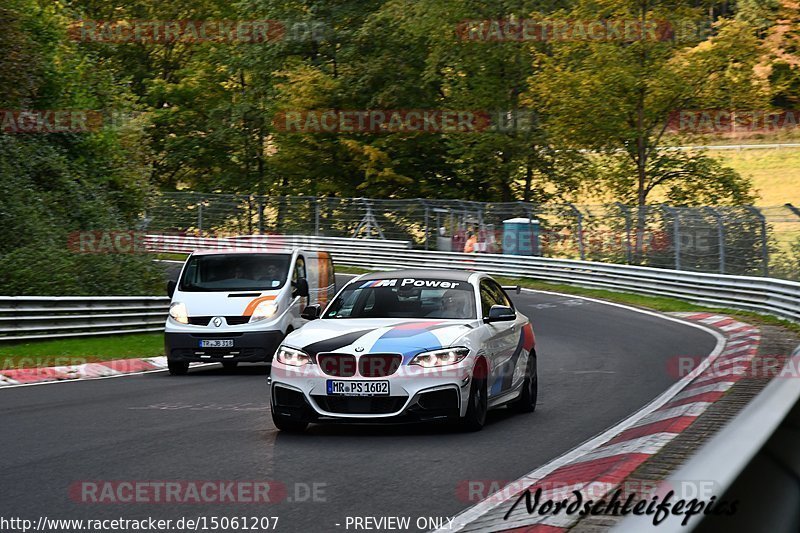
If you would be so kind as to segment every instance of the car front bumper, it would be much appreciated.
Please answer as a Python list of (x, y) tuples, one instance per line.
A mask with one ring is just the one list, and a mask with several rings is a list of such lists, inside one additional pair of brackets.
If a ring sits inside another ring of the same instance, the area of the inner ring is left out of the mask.
[[(371, 378), (356, 377), (344, 378), (324, 374), (317, 364), (296, 368), (273, 361), (270, 379), (270, 393), (273, 409), (280, 415), (308, 422), (393, 423), (456, 419), (466, 412), (470, 383), (471, 365), (469, 361), (443, 369), (424, 369), (414, 366), (401, 366), (397, 373), (387, 377)], [(327, 390), (327, 380), (348, 381), (389, 381), (389, 396), (358, 396), (328, 395)]]
[[(183, 362), (221, 362), (225, 361), (248, 362), (270, 362), (275, 352), (284, 337), (283, 333), (279, 331), (243, 331), (241, 332), (209, 333), (197, 332), (165, 332), (165, 354), (170, 361)], [(200, 348), (200, 341), (204, 339), (233, 339), (233, 347), (225, 348)]]

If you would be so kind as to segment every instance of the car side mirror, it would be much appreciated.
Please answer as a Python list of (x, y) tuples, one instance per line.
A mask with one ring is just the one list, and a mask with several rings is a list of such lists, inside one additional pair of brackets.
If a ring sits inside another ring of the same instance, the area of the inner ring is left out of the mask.
[(309, 297), (309, 286), (308, 281), (304, 278), (298, 278), (297, 281), (292, 284), (294, 288), (292, 295), (294, 297)]
[(508, 293), (513, 292), (517, 294), (520, 294), (521, 290), (521, 286), (519, 285), (514, 285), (512, 286), (502, 286), (501, 288), (507, 292)]
[(167, 283), (166, 292), (167, 290), (167, 295), (171, 298), (173, 295), (175, 291), (177, 286), (177, 282), (174, 280), (169, 280)]
[(489, 312), (489, 316), (484, 320), (488, 322), (511, 321), (516, 319), (516, 313), (511, 307), (498, 305), (493, 305)]
[(321, 313), (321, 306), (317, 304), (314, 304), (306, 306), (300, 315), (301, 318), (307, 320), (313, 320), (318, 319)]

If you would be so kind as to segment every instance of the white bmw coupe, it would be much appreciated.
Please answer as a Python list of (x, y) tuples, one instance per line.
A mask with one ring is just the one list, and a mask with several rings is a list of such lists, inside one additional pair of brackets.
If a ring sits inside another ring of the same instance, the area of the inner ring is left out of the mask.
[(287, 336), (274, 355), (270, 380), (271, 408), (276, 428), (286, 431), (303, 431), (309, 423), (348, 422), (416, 422), (441, 420), (457, 422), (466, 430), (482, 429), (488, 409), (506, 405), (520, 412), (534, 412), (537, 399), (537, 372), (534, 334), (528, 318), (516, 311), (504, 288), (486, 274), (443, 270), (403, 270), (362, 275), (348, 282), (324, 310), (317, 306), (308, 306), (301, 315), (310, 322)]

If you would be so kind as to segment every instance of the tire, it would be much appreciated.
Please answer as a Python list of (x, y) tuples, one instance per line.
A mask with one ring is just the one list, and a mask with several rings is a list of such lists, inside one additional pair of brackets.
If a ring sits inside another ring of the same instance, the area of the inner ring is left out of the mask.
[(274, 408), (271, 408), (273, 422), (277, 429), (283, 432), (292, 433), (302, 433), (307, 427), (309, 423), (294, 419), (281, 415), (275, 412)]
[(174, 376), (179, 376), (187, 374), (189, 367), (189, 363), (187, 362), (176, 361), (168, 360), (168, 369), (170, 374)]
[(481, 430), (485, 425), (488, 409), (487, 382), (486, 373), (482, 368), (477, 365), (473, 371), (471, 381), (467, 413), (459, 422), (460, 430), (473, 432)]
[(222, 363), (222, 367), (226, 370), (232, 370), (236, 369), (238, 365), (238, 361), (223, 361)]
[(538, 375), (536, 361), (536, 356), (535, 352), (531, 352), (528, 359), (528, 365), (526, 369), (526, 376), (524, 380), (521, 395), (515, 400), (509, 404), (509, 408), (515, 412), (520, 413), (531, 413), (535, 411), (538, 397)]

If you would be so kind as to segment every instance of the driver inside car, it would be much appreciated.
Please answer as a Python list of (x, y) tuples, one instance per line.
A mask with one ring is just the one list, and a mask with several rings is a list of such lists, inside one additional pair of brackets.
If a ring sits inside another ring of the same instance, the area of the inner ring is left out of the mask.
[(464, 318), (469, 316), (470, 311), (469, 302), (470, 292), (454, 289), (450, 289), (443, 294), (442, 301), (442, 305), (441, 310), (430, 315), (440, 318)]

